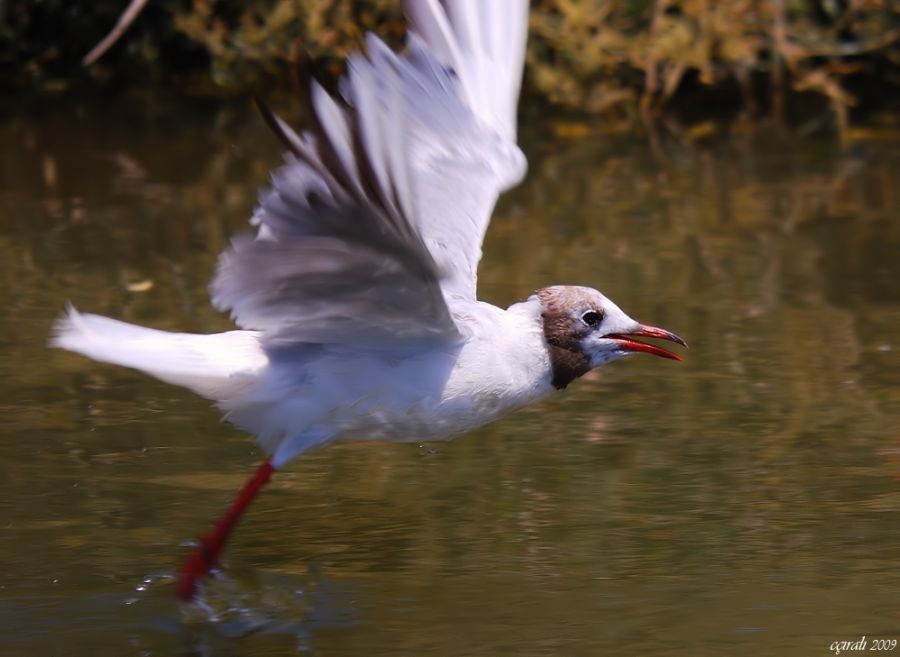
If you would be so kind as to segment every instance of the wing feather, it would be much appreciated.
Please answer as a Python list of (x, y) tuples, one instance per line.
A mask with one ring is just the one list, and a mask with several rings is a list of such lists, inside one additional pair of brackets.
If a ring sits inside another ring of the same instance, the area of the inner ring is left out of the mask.
[(353, 55), (340, 87), (342, 99), (338, 101), (312, 80), (307, 88), (312, 120), (310, 132), (300, 135), (261, 104), (264, 117), (290, 149), (287, 164), (274, 174), (272, 188), (262, 194), (251, 222), (259, 227), (256, 236), (239, 236), (223, 255), (211, 288), (215, 305), (230, 312), (240, 326), (261, 330), (264, 346), (298, 343), (351, 343), (389, 346), (416, 340), (459, 341), (460, 335), (446, 303), (456, 298), (474, 299), (482, 240), (498, 195), (523, 177), (526, 162), (515, 142), (515, 113), (524, 54), (527, 0), (409, 0), (410, 35), (406, 51), (398, 55), (374, 36), (368, 36), (366, 53)]

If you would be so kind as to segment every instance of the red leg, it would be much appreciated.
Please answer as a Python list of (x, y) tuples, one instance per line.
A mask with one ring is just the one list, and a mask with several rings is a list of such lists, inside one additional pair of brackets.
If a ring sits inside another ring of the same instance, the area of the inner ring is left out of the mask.
[(260, 466), (252, 478), (248, 481), (224, 516), (218, 521), (210, 532), (199, 539), (199, 545), (188, 558), (182, 567), (180, 575), (178, 594), (181, 599), (189, 600), (194, 597), (198, 581), (208, 574), (210, 570), (218, 565), (220, 553), (235, 524), (249, 504), (269, 480), (275, 469), (267, 458)]

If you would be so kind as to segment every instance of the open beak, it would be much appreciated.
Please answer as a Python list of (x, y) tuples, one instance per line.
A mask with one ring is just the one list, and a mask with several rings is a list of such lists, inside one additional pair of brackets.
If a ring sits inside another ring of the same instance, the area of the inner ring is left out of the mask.
[(664, 348), (636, 340), (633, 336), (638, 336), (669, 341), (687, 347), (687, 343), (679, 336), (669, 331), (657, 327), (640, 324), (635, 330), (621, 334), (612, 334), (605, 336), (616, 341), (625, 352), (642, 352), (679, 361), (683, 360), (680, 356)]

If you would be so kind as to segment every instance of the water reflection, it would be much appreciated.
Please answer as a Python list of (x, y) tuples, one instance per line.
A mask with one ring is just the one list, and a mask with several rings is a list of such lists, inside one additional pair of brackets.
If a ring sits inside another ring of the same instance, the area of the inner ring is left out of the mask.
[(312, 453), (275, 479), (237, 534), (225, 576), (206, 598), (219, 624), (180, 615), (169, 580), (184, 544), (221, 510), (258, 456), (245, 436), (222, 424), (203, 400), (137, 374), (44, 349), (49, 326), (67, 298), (87, 310), (161, 327), (212, 332), (229, 324), (209, 307), (205, 285), (228, 236), (242, 227), (280, 149), (247, 107), (212, 114), (202, 107), (67, 108), (2, 123), (0, 274), (3, 278), (0, 476), (0, 624), (7, 654), (484, 654), (599, 654), (630, 649), (650, 654), (812, 654), (845, 635), (895, 634), (900, 454), (900, 214), (900, 144), (865, 142), (842, 151), (832, 144), (737, 137), (721, 143), (651, 149), (620, 137), (598, 137), (575, 143), (525, 135), (532, 170), (524, 185), (503, 201), (488, 235), (480, 283), (483, 296), (504, 305), (551, 281), (594, 284), (644, 321), (673, 328), (693, 345), (684, 365), (637, 358), (610, 366), (547, 403), (455, 442), (428, 446), (347, 444)]

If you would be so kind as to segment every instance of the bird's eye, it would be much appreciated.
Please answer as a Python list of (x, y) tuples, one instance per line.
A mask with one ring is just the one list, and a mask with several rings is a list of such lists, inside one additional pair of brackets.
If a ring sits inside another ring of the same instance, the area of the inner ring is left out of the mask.
[(600, 323), (602, 318), (601, 314), (593, 310), (589, 310), (582, 315), (581, 319), (584, 324), (590, 327), (596, 327)]

